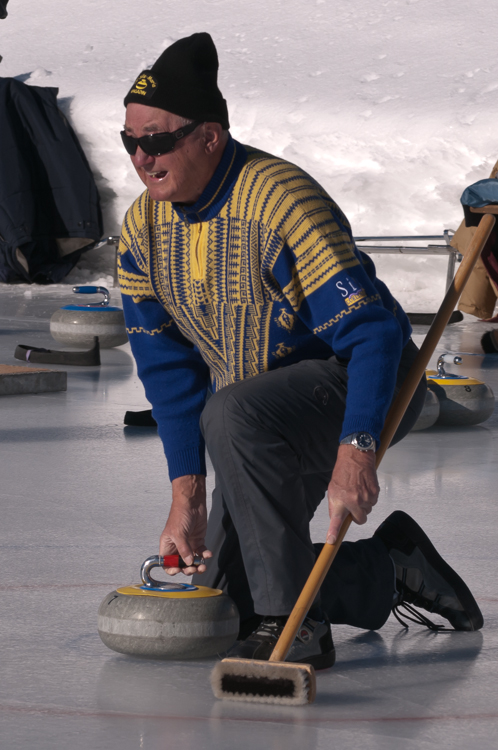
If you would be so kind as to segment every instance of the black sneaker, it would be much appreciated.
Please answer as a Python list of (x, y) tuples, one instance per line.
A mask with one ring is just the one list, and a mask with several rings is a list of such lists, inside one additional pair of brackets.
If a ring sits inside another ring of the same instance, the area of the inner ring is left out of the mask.
[(498, 354), (498, 330), (489, 331), (484, 333), (481, 339), (481, 344), (483, 351), (487, 354)]
[[(379, 527), (374, 534), (384, 542), (395, 565), (396, 573), (396, 586), (399, 596), (393, 607), (393, 612), (401, 624), (408, 627), (402, 618), (421, 623), (435, 631), (452, 630), (440, 625), (436, 625), (410, 605), (422, 608), (429, 612), (439, 615), (448, 620), (455, 630), (472, 631), (479, 630), (483, 625), (483, 616), (469, 588), (453, 569), (444, 561), (420, 526), (408, 515), (402, 511), (394, 511)], [(399, 607), (403, 608), (406, 612), (399, 613)]]
[[(306, 617), (297, 635), (286, 659), (287, 662), (311, 664), (317, 670), (332, 667), (335, 662), (335, 650), (331, 633), (329, 620), (317, 621)], [(280, 636), (287, 621), (287, 617), (266, 616), (246, 640), (238, 642), (228, 653), (229, 658), (268, 660)]]

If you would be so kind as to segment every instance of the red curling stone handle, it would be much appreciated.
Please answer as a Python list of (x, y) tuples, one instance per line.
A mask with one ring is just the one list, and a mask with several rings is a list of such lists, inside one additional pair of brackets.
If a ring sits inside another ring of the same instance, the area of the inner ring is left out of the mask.
[[(164, 569), (169, 568), (184, 568), (189, 567), (182, 557), (179, 555), (167, 555), (159, 558), (159, 560), (161, 565)], [(191, 565), (197, 567), (205, 562), (202, 556), (195, 555), (193, 562)]]

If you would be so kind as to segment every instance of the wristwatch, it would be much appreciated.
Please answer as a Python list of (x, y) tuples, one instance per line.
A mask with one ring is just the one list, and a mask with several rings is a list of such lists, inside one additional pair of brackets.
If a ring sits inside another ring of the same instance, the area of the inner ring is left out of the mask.
[(368, 432), (357, 432), (349, 435), (340, 441), (340, 445), (346, 445), (351, 444), (357, 449), (363, 452), (376, 451), (376, 441)]

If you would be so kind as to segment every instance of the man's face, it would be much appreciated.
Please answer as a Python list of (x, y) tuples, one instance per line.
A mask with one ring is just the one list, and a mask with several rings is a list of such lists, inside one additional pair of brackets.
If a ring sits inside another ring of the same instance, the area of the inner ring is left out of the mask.
[[(211, 176), (211, 164), (205, 145), (203, 125), (176, 143), (173, 151), (159, 156), (149, 156), (138, 146), (135, 154), (130, 158), (140, 178), (146, 186), (153, 200), (186, 203), (194, 203), (199, 198)], [(181, 117), (164, 110), (136, 103), (130, 103), (126, 110), (125, 132), (136, 138), (146, 135), (165, 132), (172, 132), (181, 127), (184, 122)]]

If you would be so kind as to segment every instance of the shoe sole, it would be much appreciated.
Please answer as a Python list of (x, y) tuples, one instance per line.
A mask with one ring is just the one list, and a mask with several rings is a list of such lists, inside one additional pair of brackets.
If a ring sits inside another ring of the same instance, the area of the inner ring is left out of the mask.
[(467, 616), (471, 627), (464, 630), (475, 631), (483, 628), (483, 616), (469, 588), (461, 578), (441, 556), (421, 527), (407, 514), (402, 511), (396, 511), (388, 517), (374, 534), (380, 537), (386, 545), (391, 542), (390, 538), (383, 540), (382, 529), (390, 527), (397, 532), (394, 538), (401, 533), (413, 547), (410, 551), (400, 550), (403, 554), (409, 555), (417, 546), (427, 561), (453, 590), (458, 600), (462, 605)]

